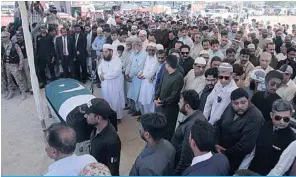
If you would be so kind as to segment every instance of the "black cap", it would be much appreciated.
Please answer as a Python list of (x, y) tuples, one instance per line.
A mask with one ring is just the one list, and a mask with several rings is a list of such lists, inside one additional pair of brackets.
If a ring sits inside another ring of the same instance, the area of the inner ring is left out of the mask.
[(99, 115), (105, 118), (107, 118), (109, 117), (111, 112), (111, 108), (107, 101), (101, 98), (95, 98), (85, 104), (81, 105), (81, 111), (82, 111), (86, 114), (94, 113), (95, 115)]

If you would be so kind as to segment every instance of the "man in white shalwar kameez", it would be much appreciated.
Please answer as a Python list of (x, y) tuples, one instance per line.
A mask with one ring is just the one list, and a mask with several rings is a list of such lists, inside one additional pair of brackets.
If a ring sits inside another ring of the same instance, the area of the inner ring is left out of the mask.
[(212, 125), (217, 121), (220, 120), (221, 117), (224, 111), (231, 101), (230, 96), (232, 91), (238, 88), (235, 82), (232, 78), (233, 68), (229, 63), (221, 63), (218, 68), (219, 72), (219, 82), (217, 82), (214, 88), (208, 97), (205, 105), (203, 114), (209, 121)]
[(135, 38), (133, 42), (133, 51), (134, 51), (130, 61), (125, 71), (126, 79), (130, 81), (130, 85), (129, 90), (127, 96), (131, 104), (131, 109), (127, 112), (133, 116), (137, 116), (140, 115), (140, 104), (138, 101), (139, 94), (142, 80), (138, 78), (138, 74), (144, 69), (144, 65), (147, 57), (147, 52), (142, 47), (142, 42), (139, 38)]
[[(126, 46), (124, 51), (122, 55), (122, 65), (123, 63), (122, 70), (123, 76), (125, 77), (125, 72), (128, 65), (131, 60), (131, 59), (133, 52), (132, 48), (133, 38), (127, 38), (126, 41), (125, 46)], [(131, 108), (131, 104), (129, 100), (128, 98), (127, 100), (127, 94), (129, 89), (130, 83), (130, 81), (125, 78), (124, 80), (124, 90), (125, 100), (127, 104), (126, 110), (127, 109)]]
[(156, 72), (158, 68), (158, 63), (155, 53), (156, 55), (156, 43), (149, 43), (146, 50), (148, 53), (148, 55), (146, 59), (143, 71), (142, 71), (138, 74), (138, 78), (142, 80), (140, 92), (139, 97), (140, 107), (141, 113), (142, 115), (148, 113), (153, 113), (155, 108), (153, 100), (154, 100), (155, 87), (152, 80), (151, 79), (154, 75)]
[(100, 63), (98, 67), (98, 74), (101, 81), (101, 92), (102, 98), (106, 100), (110, 105), (113, 110), (116, 111), (117, 115), (117, 119), (122, 119), (123, 117), (123, 109), (125, 104), (124, 95), (123, 83), (122, 68), (122, 63), (120, 59), (116, 56), (113, 55), (113, 46), (109, 44), (104, 44), (103, 47), (103, 59)]

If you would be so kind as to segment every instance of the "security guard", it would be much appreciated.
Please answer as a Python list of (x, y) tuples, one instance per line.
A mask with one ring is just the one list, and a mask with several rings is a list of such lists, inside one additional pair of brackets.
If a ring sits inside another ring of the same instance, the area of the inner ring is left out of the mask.
[(18, 31), (17, 30), (16, 35), (17, 42), (16, 42), (19, 46), (22, 52), (24, 59), (23, 64), (23, 68), (22, 73), (24, 77), (26, 84), (26, 90), (30, 92), (30, 94), (34, 93), (32, 92), (32, 88), (30, 74), (29, 66), (28, 61), (26, 50), (25, 42), (24, 40), (23, 33), (20, 31)]
[(13, 80), (12, 75), (20, 89), (22, 96), (22, 100), (26, 99), (25, 88), (25, 84), (23, 76), (21, 72), (23, 68), (23, 55), (20, 48), (17, 44), (13, 44), (10, 40), (10, 33), (6, 32), (2, 32), (1, 38), (2, 40), (2, 44), (1, 48), (2, 52), (1, 53), (2, 57), (2, 61), (6, 70), (7, 81), (8, 91), (5, 95), (4, 98), (8, 100), (12, 98), (13, 96)]
[(121, 151), (121, 142), (119, 137), (115, 129), (109, 119), (110, 115), (112, 111), (109, 104), (104, 99), (98, 98), (94, 98), (88, 103), (81, 106), (81, 111), (84, 111), (88, 124), (93, 125), (95, 128), (91, 135), (90, 151), (90, 155), (96, 158), (97, 161), (106, 165), (110, 170), (112, 176), (119, 176), (120, 153)]

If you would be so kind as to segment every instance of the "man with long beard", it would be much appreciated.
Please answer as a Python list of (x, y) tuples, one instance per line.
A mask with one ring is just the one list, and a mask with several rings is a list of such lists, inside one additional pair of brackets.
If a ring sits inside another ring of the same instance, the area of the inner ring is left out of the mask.
[(116, 111), (117, 115), (117, 119), (121, 120), (123, 117), (123, 109), (125, 104), (124, 95), (123, 83), (122, 68), (122, 64), (121, 60), (117, 57), (113, 55), (113, 46), (109, 44), (104, 44), (103, 47), (103, 59), (100, 64), (98, 68), (98, 74), (101, 81), (101, 90), (102, 98), (106, 100), (110, 105), (113, 110)]
[(138, 74), (144, 69), (145, 61), (147, 57), (147, 53), (142, 47), (142, 41), (138, 38), (136, 38), (133, 43), (132, 45), (133, 45), (134, 52), (128, 65), (125, 72), (126, 78), (127, 80), (131, 81), (127, 97), (130, 101), (131, 105), (131, 109), (127, 112), (133, 116), (137, 116), (140, 115), (140, 105), (138, 101), (141, 85), (142, 80), (138, 78)]
[(146, 50), (148, 53), (148, 55), (146, 59), (143, 71), (142, 71), (138, 74), (138, 78), (142, 80), (141, 87), (139, 95), (140, 109), (142, 114), (151, 113), (155, 112), (154, 111), (155, 106), (153, 102), (154, 95), (155, 91), (153, 82), (151, 80), (158, 68), (158, 62), (155, 54), (156, 52), (156, 44), (154, 43), (149, 43)]

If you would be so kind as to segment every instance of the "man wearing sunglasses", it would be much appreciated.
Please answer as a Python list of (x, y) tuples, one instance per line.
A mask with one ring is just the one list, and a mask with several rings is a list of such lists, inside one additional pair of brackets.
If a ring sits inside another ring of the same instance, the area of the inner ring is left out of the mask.
[(295, 134), (289, 125), (292, 114), (292, 108), (291, 104), (287, 101), (282, 99), (277, 99), (279, 100), (274, 101), (272, 105), (272, 109), (270, 115), (271, 121), (265, 123), (261, 128), (260, 133), (258, 137), (254, 154), (254, 158), (252, 160), (248, 169), (253, 171), (261, 175), (266, 175), (274, 168), (280, 157), (282, 153), (288, 146), (292, 142), (296, 139)]
[(265, 121), (270, 121), (270, 114), (272, 106), (272, 103), (276, 100), (281, 98), (276, 92), (277, 90), (281, 85), (283, 78), (282, 74), (278, 71), (273, 70), (268, 73), (265, 78), (265, 85), (266, 87), (265, 91), (259, 91), (254, 94), (251, 100), (251, 101), (262, 113), (265, 119)]
[(229, 63), (221, 63), (219, 67), (218, 66), (219, 75), (218, 77), (219, 81), (215, 86), (213, 90), (209, 96), (208, 96), (204, 109), (204, 114), (211, 124), (213, 124), (221, 118), (221, 116), (229, 103), (230, 103), (230, 96), (231, 92), (237, 88), (237, 86), (235, 82), (232, 78), (233, 68)]
[(181, 45), (180, 52), (181, 50), (181, 55), (182, 55), (179, 61), (179, 65), (183, 67), (185, 75), (187, 75), (188, 72), (192, 69), (193, 69), (194, 59), (190, 56), (189, 55), (190, 51), (190, 47), (187, 45), (183, 45), (182, 47)]

